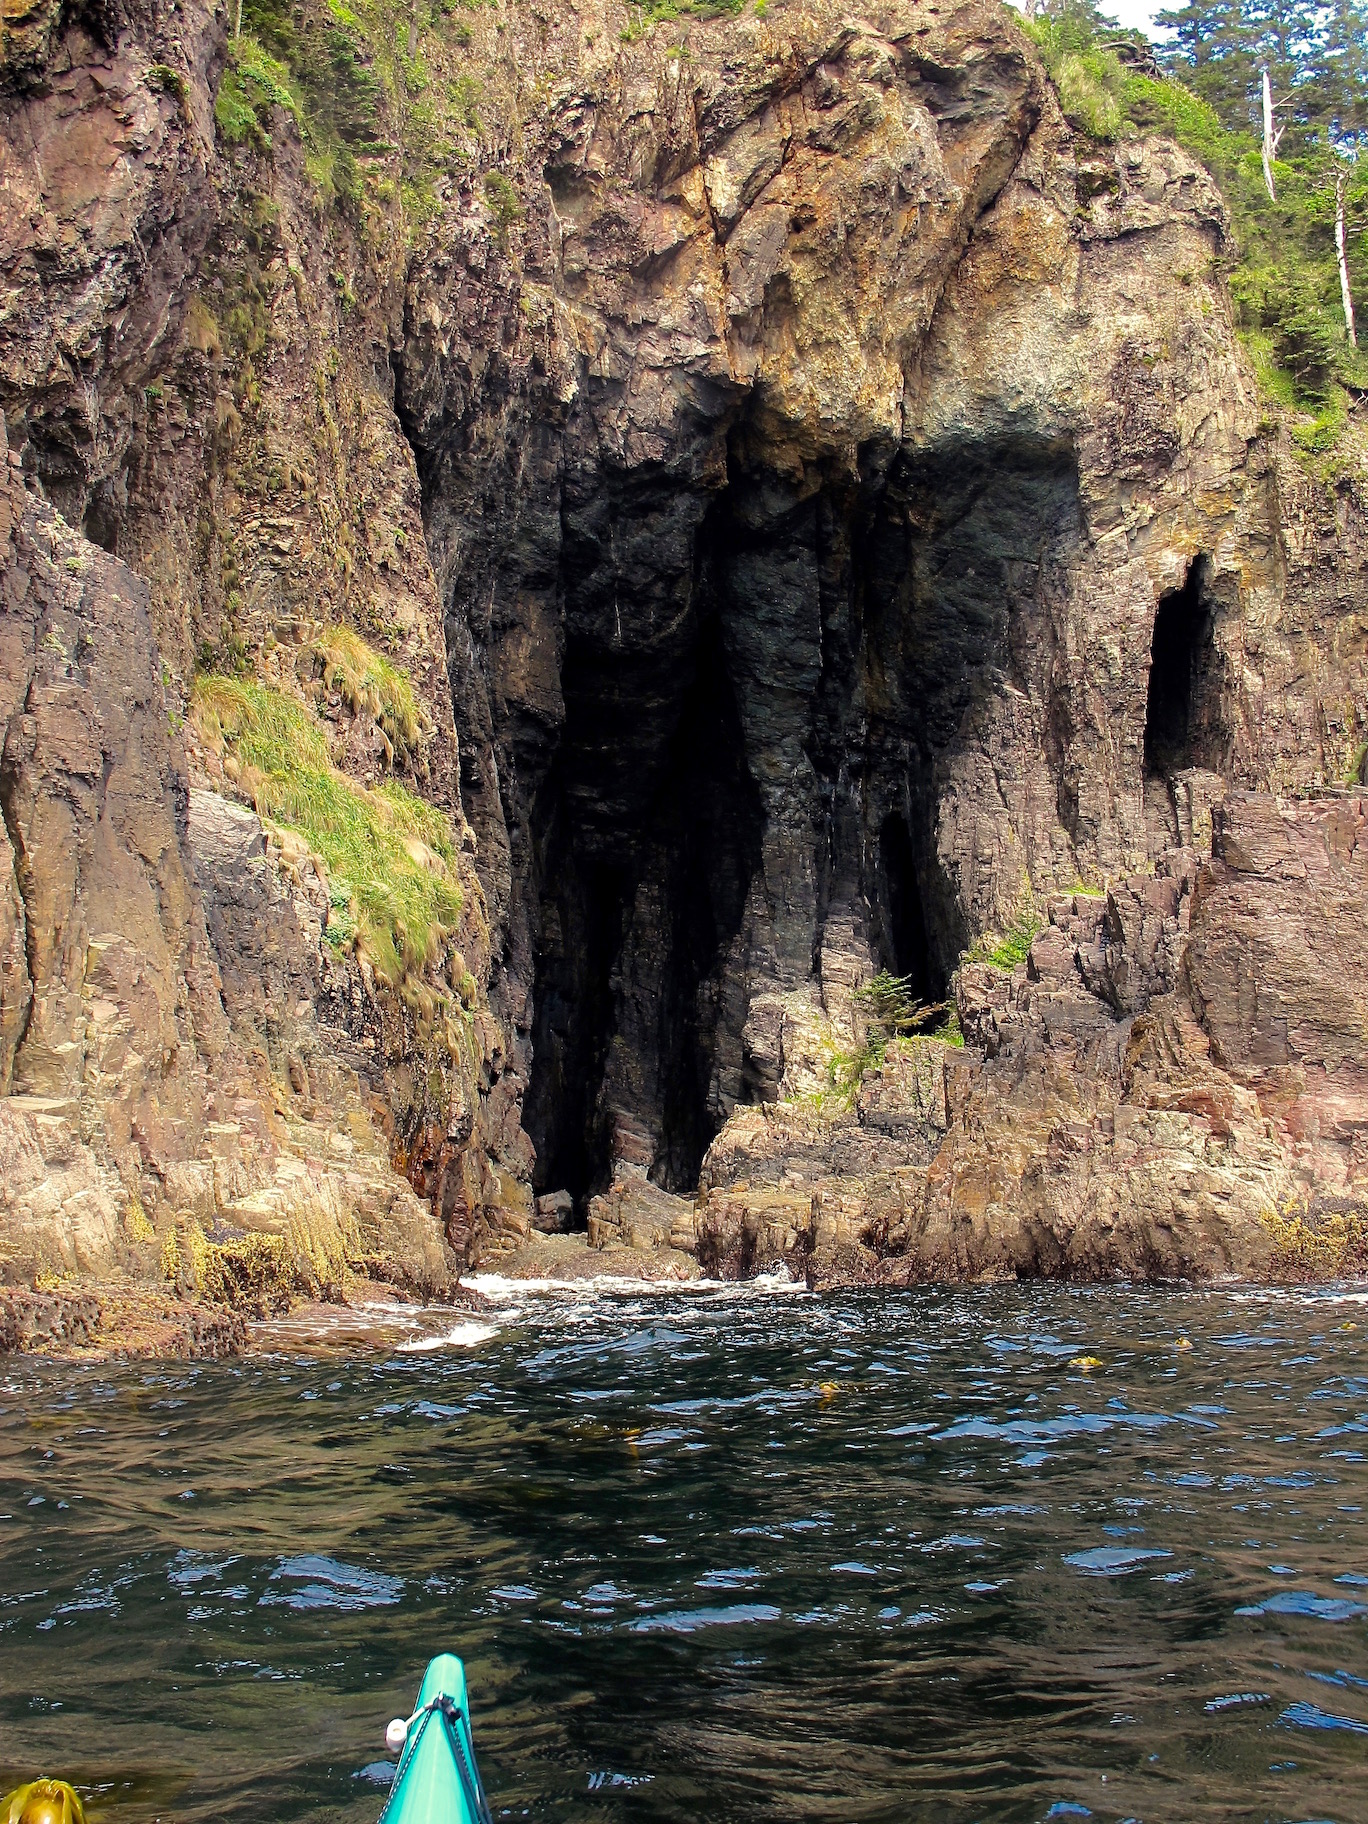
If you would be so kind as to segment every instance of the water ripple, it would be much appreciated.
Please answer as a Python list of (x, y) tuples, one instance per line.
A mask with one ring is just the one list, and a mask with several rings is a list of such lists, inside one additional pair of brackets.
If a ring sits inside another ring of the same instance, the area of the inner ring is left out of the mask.
[(480, 1758), (500, 1815), (587, 1824), (618, 1804), (639, 1824), (706, 1816), (723, 1824), (973, 1824), (977, 1819), (1176, 1818), (1203, 1824), (1250, 1814), (1346, 1821), (1361, 1814), (1363, 1736), (1368, 1730), (1368, 1337), (1357, 1295), (1009, 1286), (816, 1299), (789, 1286), (540, 1290), (508, 1285), (487, 1325), (433, 1313), (350, 1329), (351, 1357), (283, 1327), (272, 1359), (234, 1364), (6, 1365), (0, 1404), (0, 1780), (60, 1769), (84, 1780), (107, 1824), (376, 1824), (384, 1722), (408, 1708), (428, 1655), (445, 1647), (467, 1655)]

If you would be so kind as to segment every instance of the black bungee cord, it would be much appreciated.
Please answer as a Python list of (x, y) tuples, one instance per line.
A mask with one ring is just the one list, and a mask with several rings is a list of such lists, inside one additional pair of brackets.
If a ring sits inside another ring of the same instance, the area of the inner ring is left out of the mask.
[(469, 1719), (452, 1698), (443, 1693), (434, 1698), (417, 1714), (418, 1728), (416, 1733), (407, 1737), (391, 1791), (377, 1824), (384, 1824), (400, 1785), (400, 1778), (405, 1762), (411, 1759), (433, 1714), (438, 1713), (442, 1718), (453, 1754), (467, 1809), (479, 1824), (493, 1824), (493, 1818), (474, 1756), (473, 1733), (469, 1753), (459, 1725), (464, 1721), (469, 1729)]

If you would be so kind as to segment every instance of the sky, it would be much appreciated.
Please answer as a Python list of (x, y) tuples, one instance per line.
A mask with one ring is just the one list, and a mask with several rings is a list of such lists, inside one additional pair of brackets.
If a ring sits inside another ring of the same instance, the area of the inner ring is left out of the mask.
[[(1103, 10), (1126, 27), (1136, 27), (1152, 35), (1151, 22), (1155, 13), (1165, 9), (1170, 0), (1098, 0)], [(1020, 0), (1014, 0), (1014, 4), (1020, 4)]]
[(1160, 0), (1160, 4), (1151, 4), (1146, 0), (1112, 0), (1112, 4), (1107, 4), (1107, 0), (1099, 0), (1103, 10), (1115, 18), (1124, 26), (1135, 27), (1150, 33), (1152, 18), (1157, 11), (1165, 10), (1165, 0)]

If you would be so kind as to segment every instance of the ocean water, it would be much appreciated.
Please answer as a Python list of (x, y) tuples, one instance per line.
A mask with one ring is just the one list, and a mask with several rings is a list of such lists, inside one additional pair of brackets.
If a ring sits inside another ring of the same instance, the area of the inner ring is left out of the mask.
[(781, 1287), (544, 1291), (499, 1286), (488, 1321), (435, 1311), (367, 1346), (278, 1327), (268, 1357), (235, 1364), (81, 1367), (9, 1362), (0, 1376), (0, 1787), (48, 1771), (77, 1781), (110, 1824), (152, 1820), (376, 1820), (384, 1800), (386, 1720), (409, 1709), (428, 1656), (446, 1648), (466, 1657), (477, 1745), (495, 1816), (553, 1820), (1368, 1820), (1368, 1305), (1365, 1295), (1019, 1287), (817, 1298)]

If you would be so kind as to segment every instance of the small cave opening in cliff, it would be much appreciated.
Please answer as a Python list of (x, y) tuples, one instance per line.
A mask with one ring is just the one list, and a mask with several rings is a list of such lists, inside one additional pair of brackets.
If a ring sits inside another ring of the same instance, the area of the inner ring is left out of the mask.
[[(667, 534), (648, 512), (634, 528), (622, 517), (599, 544), (611, 551), (612, 591), (605, 597), (600, 552), (582, 552), (567, 581), (567, 643), (560, 674), (566, 714), (558, 746), (533, 815), (532, 841), (539, 860), (532, 1069), (524, 1120), (536, 1149), (535, 1190), (569, 1190), (579, 1213), (623, 1163), (641, 1168), (666, 1191), (693, 1191), (707, 1146), (732, 1102), (745, 1099), (723, 1030), (745, 1016), (727, 1005), (720, 964), (740, 928), (759, 851), (763, 812), (750, 774), (711, 571), (712, 521), (697, 529), (695, 573), (679, 599), (661, 603), (653, 634), (641, 639), (641, 599), (663, 570), (654, 544)], [(615, 591), (633, 589), (630, 622)]]
[(1153, 629), (1144, 739), (1144, 765), (1146, 776), (1161, 778), (1194, 766), (1223, 771), (1227, 748), (1222, 701), (1222, 666), (1215, 638), (1215, 608), (1210, 589), (1210, 564), (1204, 556), (1193, 558), (1182, 586), (1160, 596)]
[(120, 517), (116, 507), (103, 492), (97, 491), (91, 496), (82, 521), (82, 533), (88, 540), (111, 555), (118, 556), (118, 545)]
[(538, 972), (535, 1064), (526, 1121), (537, 1148), (536, 1190), (568, 1189), (578, 1200), (601, 1176), (603, 1146), (596, 1131), (595, 1102), (611, 1031), (612, 1009), (611, 974), (621, 941), (626, 884), (621, 871), (592, 861), (576, 866), (563, 840), (555, 840), (549, 855), (559, 883), (544, 928), (545, 964)]
[(934, 958), (928, 936), (922, 892), (911, 834), (905, 817), (893, 813), (884, 820), (879, 833), (876, 898), (882, 933), (882, 961), (889, 972), (905, 980), (913, 1000), (932, 1000), (944, 991), (944, 977)]

